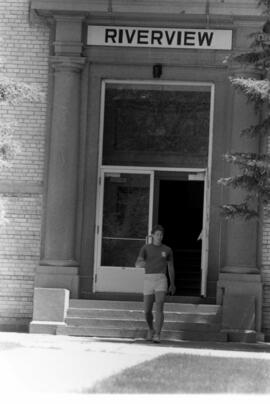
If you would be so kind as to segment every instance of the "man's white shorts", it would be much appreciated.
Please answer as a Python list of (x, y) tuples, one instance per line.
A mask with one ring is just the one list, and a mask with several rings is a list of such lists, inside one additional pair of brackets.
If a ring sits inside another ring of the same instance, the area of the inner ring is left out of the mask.
[(166, 275), (162, 273), (157, 273), (155, 274), (145, 274), (144, 277), (144, 285), (143, 294), (146, 295), (152, 295), (156, 293), (154, 292), (164, 292), (166, 293), (168, 288), (168, 284)]

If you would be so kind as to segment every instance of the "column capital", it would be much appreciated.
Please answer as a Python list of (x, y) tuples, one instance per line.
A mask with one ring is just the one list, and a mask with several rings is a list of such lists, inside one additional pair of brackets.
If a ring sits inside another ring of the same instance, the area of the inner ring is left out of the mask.
[(63, 71), (70, 72), (74, 72), (79, 73), (83, 68), (86, 62), (86, 58), (84, 57), (80, 57), (60, 56), (51, 56), (50, 59), (50, 64), (52, 68), (53, 68), (55, 72)]
[(55, 25), (55, 40), (53, 44), (54, 46), (54, 54), (57, 56), (62, 56), (79, 57), (83, 51), (82, 34), (82, 24), (85, 17), (82, 15), (59, 15), (54, 15)]

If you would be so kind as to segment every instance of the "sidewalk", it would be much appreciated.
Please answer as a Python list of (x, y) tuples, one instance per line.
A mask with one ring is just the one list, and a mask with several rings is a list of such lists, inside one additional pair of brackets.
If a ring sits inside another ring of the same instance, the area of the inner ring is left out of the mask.
[[(14, 393), (19, 394), (45, 393), (50, 394), (81, 394), (86, 396), (90, 393), (110, 393), (106, 384), (107, 379), (112, 381), (107, 385), (116, 387), (117, 379), (111, 379), (120, 375), (120, 379), (128, 381), (129, 373), (135, 384), (136, 375), (141, 376), (147, 367), (152, 366), (160, 360), (159, 367), (168, 362), (168, 366), (165, 370), (165, 378), (173, 386), (173, 378), (179, 377), (179, 369), (184, 357), (183, 369), (187, 369), (188, 363), (185, 358), (193, 359), (203, 377), (205, 369), (199, 368), (199, 361), (203, 359), (207, 363), (212, 359), (222, 358), (222, 360), (234, 359), (245, 360), (249, 367), (253, 360), (259, 361), (259, 368), (264, 367), (264, 374), (269, 384), (264, 387), (262, 383), (262, 393), (270, 393), (270, 344), (263, 343), (257, 344), (243, 344), (197, 343), (187, 342), (175, 343), (165, 342), (158, 345), (140, 340), (115, 340), (61, 336), (8, 333), (2, 332), (0, 336), (0, 379), (1, 383), (0, 398)], [(140, 392), (141, 381), (136, 386), (127, 393)], [(199, 393), (193, 381), (190, 392)], [(150, 393), (160, 393), (153, 383), (153, 389)], [(181, 393), (181, 388), (177, 379), (176, 384), (180, 388), (175, 391)], [(224, 393), (221, 391), (209, 391), (213, 393)], [(146, 371), (153, 377), (154, 372)], [(258, 379), (263, 383), (261, 374)], [(232, 392), (244, 393), (240, 390)], [(185, 394), (187, 386), (185, 381)]]

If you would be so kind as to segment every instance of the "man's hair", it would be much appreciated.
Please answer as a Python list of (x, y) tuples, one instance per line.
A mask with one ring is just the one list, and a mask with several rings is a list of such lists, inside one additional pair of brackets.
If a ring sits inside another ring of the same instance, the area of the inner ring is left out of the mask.
[(161, 231), (164, 235), (164, 230), (163, 226), (159, 225), (154, 225), (156, 226), (153, 226), (151, 233), (152, 234), (153, 234), (157, 231)]

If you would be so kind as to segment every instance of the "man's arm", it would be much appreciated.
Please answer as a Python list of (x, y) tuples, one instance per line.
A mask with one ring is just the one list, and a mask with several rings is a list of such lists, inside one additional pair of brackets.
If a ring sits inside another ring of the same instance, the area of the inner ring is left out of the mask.
[(145, 268), (145, 254), (144, 247), (142, 247), (135, 263), (135, 267), (140, 268)]

